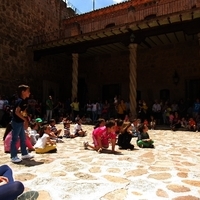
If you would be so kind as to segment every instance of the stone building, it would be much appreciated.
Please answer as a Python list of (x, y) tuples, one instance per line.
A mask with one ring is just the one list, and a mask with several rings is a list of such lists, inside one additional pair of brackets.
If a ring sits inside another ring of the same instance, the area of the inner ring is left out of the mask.
[[(2, 0), (0, 3), (0, 22), (1, 26), (0, 33), (0, 68), (1, 66), (0, 75), (0, 94), (4, 94), (9, 96), (14, 93), (18, 84), (25, 83), (31, 86), (32, 93), (39, 97), (42, 101), (43, 93), (43, 87), (53, 81), (53, 83), (50, 89), (55, 91), (55, 95), (58, 95), (57, 85), (66, 85), (64, 79), (63, 74), (67, 73), (65, 68), (66, 64), (64, 63), (58, 67), (58, 63), (62, 63), (59, 57), (54, 57), (54, 56), (42, 59), (38, 62), (34, 62), (32, 49), (27, 48), (34, 44), (34, 39), (38, 36), (43, 35), (50, 40), (53, 37), (58, 39), (62, 25), (62, 20), (66, 19), (75, 15), (76, 14), (72, 9), (67, 7), (65, 2), (58, 0), (25, 0), (21, 1), (15, 0)], [(58, 82), (58, 80), (63, 80)]]
[(2, 28), (0, 34), (1, 77), (0, 89), (1, 93), (13, 92), (18, 82), (25, 82), (31, 85), (34, 94), (44, 98), (50, 93), (61, 99), (78, 96), (82, 103), (90, 99), (108, 99), (113, 100), (114, 95), (119, 95), (131, 103), (131, 111), (135, 112), (137, 99), (145, 99), (148, 104), (153, 103), (154, 99), (175, 100), (190, 98), (192, 100), (200, 96), (200, 60), (199, 47), (200, 15), (200, 0), (132, 0), (80, 15), (75, 15), (72, 10), (67, 8), (64, 2), (57, 0), (29, 0), (25, 1), (9, 0), (5, 1), (1, 0), (1, 11), (0, 9)]

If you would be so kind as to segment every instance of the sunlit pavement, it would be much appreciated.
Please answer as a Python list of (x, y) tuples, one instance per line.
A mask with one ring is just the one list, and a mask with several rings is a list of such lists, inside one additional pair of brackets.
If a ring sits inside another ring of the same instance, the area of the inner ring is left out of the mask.
[[(13, 168), (15, 179), (23, 182), (25, 186), (26, 190), (36, 190), (40, 193), (39, 200), (96, 200), (146, 200), (164, 199), (185, 200), (195, 200), (200, 199), (200, 133), (196, 132), (179, 131), (173, 132), (170, 130), (149, 130), (149, 134), (155, 142), (155, 149), (140, 149), (135, 144), (137, 138), (132, 138), (132, 142), (135, 146), (135, 150), (131, 151), (123, 150), (119, 150), (117, 145), (116, 150), (120, 153), (112, 154), (108, 151), (100, 154), (92, 150), (84, 150), (83, 145), (83, 141), (92, 141), (91, 134), (93, 127), (84, 125), (83, 129), (87, 130), (88, 134), (85, 138), (63, 139), (64, 143), (57, 143), (57, 153), (47, 154), (36, 154), (32, 152), (36, 157), (32, 160), (26, 160), (19, 164), (15, 164), (11, 163), (9, 154), (5, 154), (2, 140), (2, 159), (0, 159), (0, 164), (7, 164)], [(2, 137), (5, 129), (0, 129)], [(70, 129), (73, 130), (73, 124)], [(57, 125), (62, 128), (62, 125)]]

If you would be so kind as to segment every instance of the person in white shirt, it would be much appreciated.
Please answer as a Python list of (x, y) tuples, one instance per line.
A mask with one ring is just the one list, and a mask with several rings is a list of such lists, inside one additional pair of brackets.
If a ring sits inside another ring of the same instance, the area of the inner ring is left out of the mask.
[(30, 124), (31, 131), (30, 129), (29, 134), (29, 135), (31, 142), (32, 145), (34, 146), (36, 143), (39, 137), (39, 133), (37, 132), (38, 128), (38, 123), (36, 122), (31, 121)]
[(43, 133), (42, 137), (39, 138), (34, 146), (36, 154), (37, 153), (42, 153), (53, 152), (51, 151), (55, 152), (56, 150), (56, 141), (54, 141), (50, 139), (51, 131), (50, 126), (48, 125), (44, 125), (43, 128)]
[(156, 121), (156, 124), (160, 124), (160, 123), (162, 116), (161, 110), (162, 110), (160, 103), (158, 103), (158, 100), (155, 100), (155, 102), (152, 107), (152, 109), (153, 115)]
[(73, 133), (74, 137), (81, 136), (81, 137), (86, 136), (86, 131), (83, 131), (81, 124), (82, 123), (81, 119), (79, 119), (75, 122), (77, 123), (75, 124)]

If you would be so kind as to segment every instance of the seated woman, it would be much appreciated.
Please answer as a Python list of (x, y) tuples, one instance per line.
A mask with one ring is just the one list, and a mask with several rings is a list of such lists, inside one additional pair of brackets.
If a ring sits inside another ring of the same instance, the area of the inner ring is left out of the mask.
[(139, 128), (139, 132), (141, 133), (138, 134), (137, 145), (141, 148), (154, 148), (154, 144), (153, 146), (154, 141), (151, 139), (150, 138), (148, 132), (147, 134), (148, 128), (145, 124), (141, 124)]
[(25, 200), (27, 199), (36, 200), (39, 195), (40, 194), (36, 191), (30, 191), (23, 193), (24, 189), (24, 187), (23, 183), (19, 181), (15, 181), (13, 177), (13, 173), (11, 168), (7, 165), (4, 165), (0, 166), (0, 199), (3, 200), (16, 200), (14, 199), (21, 200)]
[(134, 149), (134, 145), (132, 143), (131, 145), (131, 140), (133, 136), (132, 129), (132, 127), (131, 122), (124, 122), (122, 126), (122, 130), (118, 137), (118, 141), (117, 145), (118, 144), (120, 149), (128, 149), (132, 150)]
[(57, 150), (56, 147), (56, 141), (51, 140), (50, 137), (51, 133), (51, 129), (49, 125), (44, 125), (43, 128), (42, 132), (42, 136), (39, 138), (34, 146), (35, 148), (35, 152), (38, 153), (42, 153), (55, 152)]

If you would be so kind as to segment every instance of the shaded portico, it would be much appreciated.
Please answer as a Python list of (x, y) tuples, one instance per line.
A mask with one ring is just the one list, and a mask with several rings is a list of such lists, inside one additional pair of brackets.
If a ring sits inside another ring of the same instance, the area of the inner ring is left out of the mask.
[[(126, 9), (127, 14), (124, 21), (127, 23), (116, 24), (112, 24), (103, 29), (95, 30), (87, 29), (89, 22), (83, 19), (90, 15), (88, 14), (81, 16), (81, 15), (71, 19), (66, 20), (64, 24), (69, 26), (70, 32), (65, 26), (65, 30), (57, 40), (50, 41), (39, 38), (35, 45), (31, 47), (34, 51), (34, 56), (35, 60), (39, 60), (42, 56), (65, 53), (73, 55), (73, 71), (72, 76), (73, 78), (72, 97), (77, 96), (78, 72), (78, 59), (81, 58), (86, 59), (89, 57), (101, 54), (108, 54), (116, 52), (120, 52), (129, 51), (129, 56), (130, 60), (129, 65), (130, 75), (129, 92), (130, 108), (133, 115), (136, 113), (137, 80), (137, 75), (136, 71), (137, 65), (137, 48), (152, 48), (161, 45), (165, 45), (182, 42), (197, 40), (197, 35), (200, 31), (200, 11), (198, 7), (197, 1), (182, 0), (161, 4), (160, 5), (154, 4), (142, 9), (135, 7), (129, 2), (124, 3), (123, 6), (126, 5), (119, 13), (123, 18)], [(173, 6), (182, 5), (180, 2), (187, 3), (187, 7), (176, 8)], [(92, 18), (89, 27), (93, 27), (94, 21), (98, 21), (95, 17), (94, 20)], [(98, 23), (101, 24), (101, 18)]]

